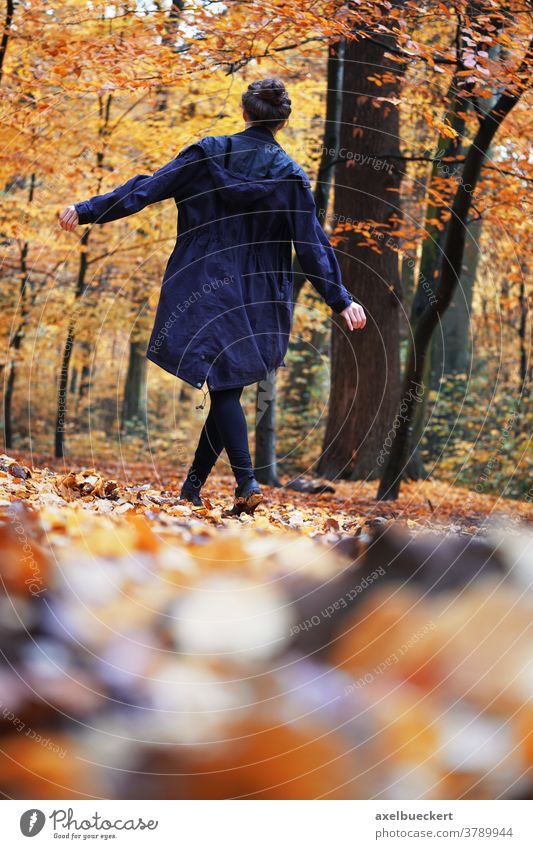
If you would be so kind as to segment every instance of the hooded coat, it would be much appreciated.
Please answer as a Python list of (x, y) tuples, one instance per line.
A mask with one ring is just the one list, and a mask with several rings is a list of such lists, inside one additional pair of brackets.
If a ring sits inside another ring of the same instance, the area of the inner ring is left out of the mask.
[(334, 312), (339, 313), (354, 300), (343, 285), (337, 259), (317, 217), (313, 195), (306, 173), (291, 159), (267, 128), (251, 127), (237, 134), (205, 137), (183, 149), (176, 158), (151, 175), (137, 175), (113, 191), (75, 204), (80, 224), (102, 224), (126, 217), (157, 201), (173, 197), (178, 209), (178, 231), (176, 243), (165, 269), (158, 306), (146, 356), (162, 368), (199, 389), (205, 384), (213, 390), (244, 386), (261, 380), (284, 363), (292, 321), (292, 245), (305, 275)]

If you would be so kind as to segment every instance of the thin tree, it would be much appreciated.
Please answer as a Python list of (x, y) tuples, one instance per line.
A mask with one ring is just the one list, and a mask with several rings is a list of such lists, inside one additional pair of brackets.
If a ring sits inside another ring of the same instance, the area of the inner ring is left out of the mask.
[[(4, 396), (4, 440), (6, 449), (13, 448), (13, 437), (12, 404), (18, 364), (17, 360), (23, 342), (34, 297), (34, 292), (30, 298), (28, 291), (30, 284), (30, 275), (27, 262), (29, 247), (28, 241), (24, 241), (20, 254), (20, 283), (19, 306), (19, 318), (18, 323), (9, 343), (9, 347), (11, 355)], [(33, 203), (36, 182), (35, 173), (30, 176), (30, 183), (28, 195), (28, 203)]]
[(15, 5), (13, 0), (6, 0), (6, 4), (2, 36), (0, 43), (0, 83), (2, 79), (3, 68), (8, 46), (10, 31), (13, 24), (14, 10)]
[[(69, 384), (69, 372), (76, 332), (79, 308), (86, 290), (86, 281), (88, 266), (88, 246), (90, 234), (90, 227), (86, 227), (80, 240), (80, 249), (78, 270), (74, 292), (74, 309), (69, 320), (59, 375), (55, 431), (55, 457), (63, 458), (65, 451), (65, 430), (68, 406)], [(97, 152), (96, 161), (98, 172), (101, 173), (105, 154), (105, 144), (108, 134), (111, 108), (113, 97), (110, 93), (105, 99), (99, 96), (99, 108), (101, 119), (99, 134), (104, 142), (102, 149)]]
[(408, 458), (410, 440), (416, 403), (416, 394), (412, 390), (423, 383), (425, 366), (433, 331), (449, 305), (461, 275), (469, 213), (472, 205), (474, 193), (491, 143), (506, 117), (516, 105), (529, 86), (529, 68), (533, 54), (533, 39), (529, 45), (526, 56), (517, 71), (515, 84), (510, 83), (499, 97), (495, 105), (483, 116), (479, 113), (479, 125), (473, 141), (467, 152), (460, 180), (454, 199), (444, 245), (442, 262), (434, 302), (427, 305), (417, 321), (413, 331), (402, 388), (402, 409), (397, 415), (398, 427), (384, 469), (377, 493), (378, 499), (392, 500), (398, 497)]

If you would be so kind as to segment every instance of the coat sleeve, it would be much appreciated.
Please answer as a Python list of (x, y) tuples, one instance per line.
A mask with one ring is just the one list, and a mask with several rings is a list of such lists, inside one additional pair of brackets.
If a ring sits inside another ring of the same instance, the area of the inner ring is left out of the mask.
[(298, 260), (303, 272), (330, 308), (337, 313), (341, 312), (355, 300), (343, 285), (339, 265), (329, 240), (318, 219), (313, 195), (309, 183), (299, 179), (294, 182), (295, 190), (293, 194), (294, 200), (289, 214), (292, 239)]
[(95, 196), (85, 201), (74, 203), (80, 225), (93, 223), (102, 224), (132, 215), (146, 206), (171, 197), (179, 200), (193, 177), (195, 163), (200, 161), (202, 151), (199, 145), (194, 144), (185, 148), (171, 161), (152, 174), (138, 174), (117, 188), (105, 194)]

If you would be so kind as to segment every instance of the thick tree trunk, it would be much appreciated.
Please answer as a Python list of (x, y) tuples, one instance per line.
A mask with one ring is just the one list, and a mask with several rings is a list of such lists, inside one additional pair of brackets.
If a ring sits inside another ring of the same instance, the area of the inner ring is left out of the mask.
[(146, 398), (146, 382), (147, 362), (145, 354), (145, 346), (138, 341), (130, 341), (128, 366), (125, 383), (122, 413), (122, 427), (133, 420), (146, 428), (146, 415), (147, 411)]
[(414, 388), (421, 385), (432, 334), (439, 320), (448, 308), (460, 276), (463, 262), (468, 214), (472, 204), (472, 200), (489, 147), (499, 127), (516, 104), (527, 85), (526, 77), (533, 46), (533, 40), (529, 47), (527, 59), (522, 63), (519, 73), (523, 82), (500, 96), (496, 104), (482, 120), (466, 156), (461, 180), (456, 192), (447, 229), (438, 288), (434, 302), (428, 305), (418, 320), (414, 329), (413, 340), (409, 353), (402, 391), (402, 404), (397, 416), (399, 424), (384, 470), (377, 494), (378, 499), (388, 500), (397, 499), (405, 470), (416, 402)]
[[(400, 382), (399, 355), (399, 306), (401, 299), (398, 254), (384, 237), (379, 243), (380, 253), (360, 245), (362, 235), (348, 231), (340, 249), (339, 261), (345, 285), (363, 306), (367, 314), (367, 325), (363, 331), (347, 332), (341, 319), (335, 318), (332, 335), (331, 358), (331, 385), (328, 416), (322, 456), (318, 465), (319, 473), (330, 478), (375, 478), (380, 470), (377, 462), (398, 403)], [(365, 219), (375, 222), (381, 232), (391, 226), (393, 216), (397, 216), (401, 175), (395, 163), (399, 154), (399, 112), (395, 104), (399, 97), (400, 81), (386, 81), (379, 87), (371, 78), (380, 76), (389, 69), (395, 76), (398, 66), (385, 55), (393, 40), (384, 38), (382, 46), (367, 40), (350, 42), (346, 47), (339, 157), (335, 178), (335, 220), (357, 222)]]

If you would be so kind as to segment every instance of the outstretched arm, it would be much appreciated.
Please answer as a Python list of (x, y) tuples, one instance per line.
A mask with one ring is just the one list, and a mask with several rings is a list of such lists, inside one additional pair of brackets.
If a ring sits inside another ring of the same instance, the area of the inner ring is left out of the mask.
[(293, 196), (294, 200), (290, 211), (291, 233), (295, 249), (302, 271), (327, 304), (334, 312), (342, 315), (349, 330), (361, 329), (365, 326), (366, 318), (363, 308), (356, 303), (343, 284), (340, 269), (333, 249), (318, 219), (313, 195), (309, 185), (296, 180)]
[(60, 215), (60, 225), (66, 230), (72, 230), (79, 224), (83, 225), (91, 223), (102, 224), (132, 215), (150, 204), (172, 197), (179, 199), (193, 175), (194, 165), (201, 159), (201, 147), (193, 144), (181, 151), (176, 158), (150, 175), (140, 174), (133, 177), (124, 184), (105, 194), (95, 196), (85, 201), (78, 202), (66, 208)]

